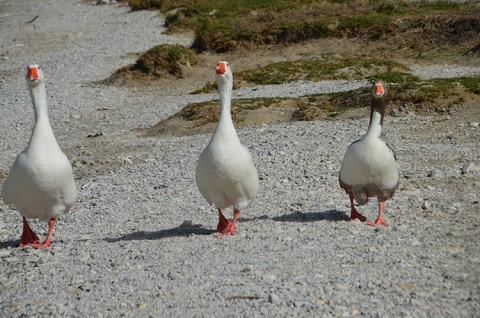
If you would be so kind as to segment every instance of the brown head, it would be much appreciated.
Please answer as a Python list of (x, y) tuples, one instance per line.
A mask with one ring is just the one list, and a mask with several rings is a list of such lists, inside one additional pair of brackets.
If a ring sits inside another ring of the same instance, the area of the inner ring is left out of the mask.
[(383, 126), (383, 121), (386, 107), (387, 99), (387, 93), (386, 89), (385, 84), (382, 80), (378, 80), (374, 82), (371, 91), (371, 109), (370, 120), (372, 120), (373, 114), (374, 112), (378, 112), (381, 116), (380, 124)]

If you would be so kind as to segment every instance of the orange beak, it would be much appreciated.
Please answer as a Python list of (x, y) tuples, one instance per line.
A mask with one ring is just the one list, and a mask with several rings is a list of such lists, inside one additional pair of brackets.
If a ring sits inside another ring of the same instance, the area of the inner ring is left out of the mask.
[(38, 79), (38, 72), (37, 68), (33, 67), (32, 68), (28, 68), (28, 74), (29, 80), (34, 81)]
[(218, 63), (215, 69), (216, 73), (217, 74), (221, 75), (225, 74), (226, 70), (226, 68), (225, 63)]
[(384, 94), (384, 90), (383, 85), (380, 84), (376, 84), (374, 88), (374, 94), (377, 96), (382, 96)]

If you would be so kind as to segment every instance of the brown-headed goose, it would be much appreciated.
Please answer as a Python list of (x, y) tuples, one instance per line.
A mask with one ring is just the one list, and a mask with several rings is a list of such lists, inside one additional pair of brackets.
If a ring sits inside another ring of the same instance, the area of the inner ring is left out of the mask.
[(368, 197), (377, 197), (379, 204), (379, 214), (375, 221), (367, 222), (368, 225), (389, 225), (382, 218), (385, 201), (391, 198), (394, 194), (398, 186), (399, 178), (395, 154), (391, 147), (386, 144), (383, 138), (382, 131), (387, 99), (387, 92), (383, 81), (376, 81), (373, 86), (371, 92), (371, 104), (370, 123), (367, 132), (362, 139), (356, 141), (349, 146), (344, 156), (339, 175), (340, 186), (346, 191), (350, 199), (351, 209), (350, 220), (359, 219), (364, 222), (368, 219), (356, 211), (354, 204), (354, 200), (360, 205), (365, 205), (368, 201)]

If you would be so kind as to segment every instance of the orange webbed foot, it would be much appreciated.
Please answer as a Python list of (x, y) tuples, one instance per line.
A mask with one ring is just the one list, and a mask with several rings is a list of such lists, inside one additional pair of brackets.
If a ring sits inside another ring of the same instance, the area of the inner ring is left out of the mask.
[(23, 217), (23, 230), (21, 238), (19, 245), (19, 247), (23, 247), (32, 244), (36, 244), (40, 241), (39, 240), (38, 236), (33, 231), (30, 227), (25, 217)]
[(349, 198), (351, 207), (350, 221), (352, 221), (356, 219), (358, 219), (361, 221), (366, 221), (367, 219), (368, 218), (364, 216), (359, 213), (356, 209), (354, 205), (354, 198), (353, 194), (349, 194)]
[(351, 210), (350, 221), (356, 220), (354, 219), (359, 219), (361, 221), (366, 221), (367, 219), (368, 218), (362, 215), (354, 208)]
[(367, 222), (366, 225), (377, 226), (387, 226), (389, 225), (385, 222), (383, 220), (382, 215), (383, 217), (384, 201), (379, 201), (379, 214), (376, 220), (374, 221)]
[(42, 243), (31, 243), (27, 245), (31, 246), (36, 249), (40, 249), (48, 247), (52, 246), (51, 245), (50, 241), (47, 241), (47, 240)]
[(228, 231), (231, 227), (232, 223), (226, 219), (220, 209), (218, 209), (219, 215), (219, 219), (217, 227), (217, 232), (222, 233), (224, 233)]
[(388, 224), (384, 221), (382, 219), (378, 219), (378, 218), (374, 221), (370, 221), (365, 223), (366, 225), (377, 226), (388, 226)]
[(229, 224), (225, 227), (220, 232), (217, 225), (217, 231), (220, 233), (215, 234), (215, 238), (220, 238), (225, 236), (234, 235), (235, 233), (236, 223), (238, 216), (240, 212), (236, 209), (234, 209), (234, 217), (232, 222), (229, 222), (223, 215), (219, 208), (219, 216), (220, 220), (219, 221), (219, 226), (223, 216), (223, 219)]
[(38, 239), (37, 238), (37, 242), (33, 242), (28, 244), (28, 245), (34, 247), (32, 248), (40, 249), (45, 248), (51, 246), (51, 237), (55, 223), (56, 220), (53, 218), (51, 218), (48, 223), (49, 226), (46, 240), (42, 243), (38, 243)]

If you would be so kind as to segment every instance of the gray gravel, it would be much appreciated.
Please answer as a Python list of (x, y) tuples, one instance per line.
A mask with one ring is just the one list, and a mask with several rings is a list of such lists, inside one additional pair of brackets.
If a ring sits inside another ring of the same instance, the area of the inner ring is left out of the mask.
[[(365, 132), (368, 119), (303, 122), (247, 128), (238, 131), (240, 138), (250, 149), (259, 172), (261, 189), (256, 202), (240, 215), (236, 236), (216, 240), (212, 234), (217, 221), (214, 209), (206, 204), (195, 186), (194, 169), (197, 158), (211, 136), (203, 135), (178, 138), (142, 138), (130, 129), (149, 126), (174, 113), (189, 102), (216, 98), (215, 94), (194, 96), (179, 92), (137, 88), (93, 87), (87, 83), (108, 77), (115, 69), (132, 61), (128, 56), (162, 43), (184, 43), (188, 40), (162, 34), (163, 19), (154, 12), (128, 12), (128, 8), (118, 5), (95, 6), (75, 0), (17, 1), (0, 0), (0, 90), (0, 171), (7, 172), (15, 157), (26, 146), (33, 123), (33, 114), (24, 79), (25, 66), (33, 62), (42, 64), (46, 75), (51, 121), (59, 143), (71, 159), (92, 156), (103, 151), (98, 145), (110, 144), (113, 148), (105, 156), (110, 169), (86, 176), (81, 175), (81, 167), (75, 170), (80, 197), (72, 212), (59, 220), (55, 228), (51, 248), (40, 250), (16, 248), (21, 232), (21, 216), (10, 207), (0, 206), (0, 317), (207, 317), (222, 315), (248, 317), (480, 317), (479, 275), (480, 271), (479, 218), (480, 128), (467, 120), (447, 126), (459, 114), (453, 113), (444, 118), (415, 116), (389, 117), (385, 120), (386, 136), (397, 152), (400, 164), (401, 185), (395, 197), (386, 203), (385, 219), (391, 226), (384, 228), (368, 227), (359, 222), (347, 222), (350, 202), (337, 183), (340, 161), (347, 146)], [(338, 86), (346, 91), (369, 83), (361, 81), (350, 83), (342, 82), (300, 83), (244, 89), (234, 92), (237, 98), (264, 96), (296, 96), (329, 91)], [(372, 219), (377, 215), (377, 204), (373, 200), (358, 211)], [(44, 236), (46, 223), (34, 220), (31, 226)], [(85, 137), (100, 130), (104, 135), (95, 139)], [(38, 15), (33, 23), (25, 23)]]

